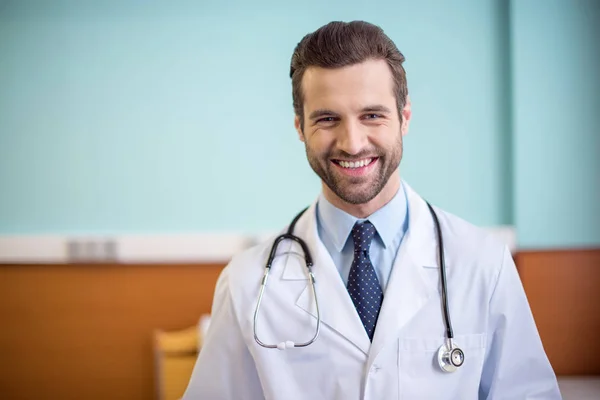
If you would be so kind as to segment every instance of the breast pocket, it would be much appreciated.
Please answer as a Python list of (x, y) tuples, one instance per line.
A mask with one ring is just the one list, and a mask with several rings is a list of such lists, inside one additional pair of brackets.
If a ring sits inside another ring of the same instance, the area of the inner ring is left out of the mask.
[(454, 343), (464, 351), (464, 364), (454, 372), (446, 372), (441, 369), (438, 362), (438, 351), (446, 339), (442, 336), (436, 337), (399, 338), (398, 362), (399, 374), (399, 387), (400, 399), (411, 399), (462, 400), (477, 399), (479, 383), (483, 365), (486, 343), (486, 334), (468, 334), (455, 336)]

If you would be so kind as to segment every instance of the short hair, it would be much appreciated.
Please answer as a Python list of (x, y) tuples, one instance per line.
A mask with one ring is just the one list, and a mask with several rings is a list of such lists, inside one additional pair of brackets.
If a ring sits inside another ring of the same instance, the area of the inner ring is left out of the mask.
[(326, 68), (339, 68), (356, 64), (372, 59), (377, 60), (385, 60), (389, 66), (394, 80), (394, 85), (393, 89), (396, 99), (399, 117), (401, 117), (408, 93), (406, 75), (403, 65), (405, 58), (392, 41), (379, 26), (363, 21), (342, 22), (338, 21), (333, 21), (306, 35), (297, 45), (291, 58), (290, 75), (292, 82), (292, 92), (294, 112), (300, 119), (302, 126), (304, 117), (303, 107), (304, 99), (302, 91), (302, 79), (305, 72), (311, 66)]

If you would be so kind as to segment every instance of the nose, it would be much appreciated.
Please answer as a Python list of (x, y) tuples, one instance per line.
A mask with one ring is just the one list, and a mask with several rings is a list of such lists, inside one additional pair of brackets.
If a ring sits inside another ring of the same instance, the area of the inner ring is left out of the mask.
[(368, 138), (367, 134), (362, 127), (358, 124), (349, 121), (339, 126), (338, 139), (337, 138), (338, 149), (343, 151), (348, 154), (353, 155), (359, 154), (368, 144)]

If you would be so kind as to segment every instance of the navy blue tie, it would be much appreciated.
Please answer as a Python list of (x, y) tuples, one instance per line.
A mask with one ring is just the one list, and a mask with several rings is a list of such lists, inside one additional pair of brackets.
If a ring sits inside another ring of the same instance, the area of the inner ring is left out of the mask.
[(383, 298), (383, 292), (372, 264), (369, 255), (369, 249), (376, 232), (375, 228), (368, 220), (363, 223), (357, 222), (353, 228), (352, 232), (352, 236), (354, 243), (354, 259), (350, 270), (347, 287), (348, 291), (368, 335), (372, 341)]

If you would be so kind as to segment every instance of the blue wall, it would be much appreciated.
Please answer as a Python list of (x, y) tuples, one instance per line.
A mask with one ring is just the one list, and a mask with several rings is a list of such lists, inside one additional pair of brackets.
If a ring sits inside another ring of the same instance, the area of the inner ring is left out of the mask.
[[(469, 0), (450, 2), (428, 1), (415, 2), (387, 1), (280, 2), (272, 1), (201, 2), (83, 1), (0, 1), (0, 234), (39, 233), (94, 233), (228, 231), (254, 232), (279, 228), (318, 194), (319, 182), (305, 160), (304, 149), (294, 133), (288, 68), (292, 50), (304, 34), (331, 20), (365, 19), (381, 25), (404, 52), (414, 113), (401, 170), (407, 181), (433, 202), (479, 225), (517, 224), (520, 242), (539, 246), (600, 242), (597, 228), (587, 223), (583, 212), (575, 208), (578, 236), (570, 243), (558, 220), (556, 236), (546, 236), (548, 220), (532, 220), (530, 175), (547, 182), (551, 180), (526, 164), (527, 147), (537, 139), (518, 136), (540, 117), (540, 109), (521, 89), (529, 69), (520, 53), (535, 50), (537, 44), (512, 50), (515, 35), (523, 35), (529, 23), (528, 8), (539, 9), (542, 1), (508, 11), (508, 2)], [(590, 129), (560, 134), (572, 144), (565, 165), (559, 166), (563, 178), (579, 178), (579, 196), (597, 172), (588, 171), (599, 163), (590, 152), (592, 137)], [(547, 204), (549, 212), (574, 204), (561, 193)], [(579, 128), (592, 128), (595, 116), (578, 110)], [(572, 32), (570, 40), (593, 42), (584, 30)], [(557, 3), (548, 23), (552, 24), (566, 6)], [(521, 104), (539, 114), (521, 116)], [(589, 153), (586, 167), (572, 164)], [(541, 155), (537, 161), (551, 163), (558, 158)], [(555, 70), (560, 73), (573, 67), (574, 60)], [(592, 69), (591, 60), (582, 60), (583, 68)]]
[(513, 74), (513, 116), (515, 223), (518, 228), (520, 246), (528, 248), (600, 246), (600, 2), (594, 0), (552, 1), (513, 1), (511, 11), (511, 25)]

